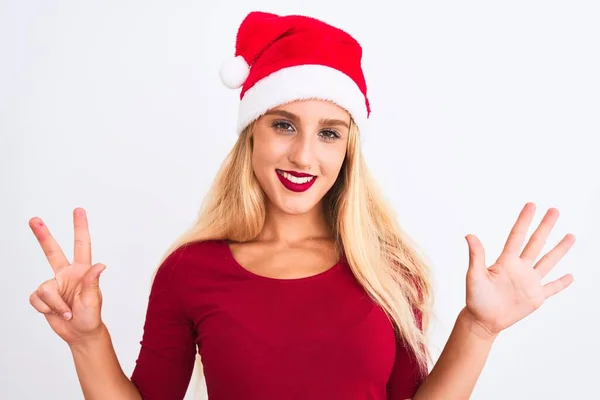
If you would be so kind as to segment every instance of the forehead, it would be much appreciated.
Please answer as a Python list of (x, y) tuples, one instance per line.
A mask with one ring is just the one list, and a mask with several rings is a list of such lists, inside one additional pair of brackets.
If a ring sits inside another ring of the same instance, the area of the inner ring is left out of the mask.
[(300, 100), (292, 102), (273, 108), (273, 110), (283, 110), (294, 114), (303, 119), (311, 119), (309, 118), (319, 119), (323, 118), (334, 119), (349, 120), (350, 116), (348, 112), (339, 106), (330, 101), (317, 99), (311, 99), (309, 100)]

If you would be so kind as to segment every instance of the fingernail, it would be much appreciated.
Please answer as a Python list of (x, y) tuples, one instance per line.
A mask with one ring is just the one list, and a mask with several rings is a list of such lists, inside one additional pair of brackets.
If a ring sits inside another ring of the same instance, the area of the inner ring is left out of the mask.
[(68, 312), (63, 313), (63, 315), (64, 319), (69, 320), (72, 318), (72, 313), (67, 311)]

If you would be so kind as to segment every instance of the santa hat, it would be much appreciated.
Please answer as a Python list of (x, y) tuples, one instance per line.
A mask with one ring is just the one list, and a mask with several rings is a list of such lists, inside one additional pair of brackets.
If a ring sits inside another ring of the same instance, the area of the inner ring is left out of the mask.
[(366, 84), (361, 67), (362, 49), (358, 42), (346, 32), (314, 18), (296, 15), (283, 16), (262, 12), (250, 12), (241, 23), (237, 35), (234, 57), (224, 62), (220, 70), (220, 78), (227, 87), (234, 89), (241, 88), (237, 128), (238, 134), (249, 124), (270, 109), (295, 100), (310, 99), (318, 99), (329, 100), (348, 111), (359, 128), (364, 128), (370, 113)]

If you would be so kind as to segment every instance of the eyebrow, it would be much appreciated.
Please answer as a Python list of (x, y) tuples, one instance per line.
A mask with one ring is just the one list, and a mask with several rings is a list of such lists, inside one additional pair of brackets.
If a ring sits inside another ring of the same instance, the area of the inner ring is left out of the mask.
[[(285, 110), (280, 110), (274, 109), (276, 110), (270, 110), (264, 114), (265, 116), (270, 115), (275, 115), (287, 118), (297, 123), (301, 119), (297, 115)], [(319, 125), (327, 125), (331, 126), (340, 125), (345, 127), (349, 129), (348, 122), (339, 119), (323, 118), (319, 120)]]

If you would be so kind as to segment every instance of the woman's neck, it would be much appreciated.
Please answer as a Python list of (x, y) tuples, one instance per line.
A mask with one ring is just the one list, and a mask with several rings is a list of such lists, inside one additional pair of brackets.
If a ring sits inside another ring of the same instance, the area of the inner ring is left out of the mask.
[(278, 209), (271, 204), (267, 204), (267, 209), (265, 223), (262, 231), (257, 239), (259, 241), (266, 241), (283, 244), (289, 244), (298, 243), (308, 239), (327, 239), (331, 238), (331, 233), (324, 214), (322, 205), (320, 203), (307, 213), (295, 215), (287, 214)]

